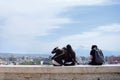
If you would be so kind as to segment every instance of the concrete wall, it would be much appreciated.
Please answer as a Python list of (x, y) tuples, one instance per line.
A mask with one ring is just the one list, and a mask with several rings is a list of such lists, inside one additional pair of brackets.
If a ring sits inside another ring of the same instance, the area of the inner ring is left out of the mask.
[(30, 66), (22, 66), (18, 65), (14, 66), (10, 65), (6, 66), (5, 65), (1, 65), (0, 68), (0, 80), (120, 80), (120, 65), (111, 65), (95, 66), (84, 65), (76, 66), (67, 66), (69, 67), (65, 66), (60, 67), (46, 66), (36, 66), (38, 65), (33, 66), (29, 65)]

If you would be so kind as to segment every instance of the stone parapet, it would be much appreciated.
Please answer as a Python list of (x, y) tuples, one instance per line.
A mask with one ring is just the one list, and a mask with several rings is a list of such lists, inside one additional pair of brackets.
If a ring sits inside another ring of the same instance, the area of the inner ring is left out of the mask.
[(120, 80), (120, 65), (109, 65), (95, 66), (85, 65), (69, 66), (63, 66), (57, 67), (49, 66), (31, 65), (1, 65), (0, 68), (0, 80)]

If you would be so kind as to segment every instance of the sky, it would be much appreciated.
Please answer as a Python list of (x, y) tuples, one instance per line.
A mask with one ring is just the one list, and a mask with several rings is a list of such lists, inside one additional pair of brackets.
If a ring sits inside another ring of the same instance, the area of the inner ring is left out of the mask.
[(13, 53), (17, 54), (19, 53), (24, 54), (28, 53), (33, 54), (51, 54), (52, 49), (57, 46), (61, 48), (67, 45), (68, 44), (70, 44), (77, 55), (86, 56), (88, 56), (91, 49), (91, 46), (95, 44), (96, 45), (102, 50), (105, 55), (119, 55), (120, 57), (120, 0), (0, 0), (0, 53)]

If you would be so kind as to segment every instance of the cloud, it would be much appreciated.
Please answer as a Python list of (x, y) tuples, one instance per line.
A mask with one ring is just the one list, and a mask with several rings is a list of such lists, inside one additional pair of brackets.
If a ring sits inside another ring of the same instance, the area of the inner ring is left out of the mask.
[(81, 48), (81, 49), (88, 50), (90, 49), (91, 45), (96, 44), (102, 48), (103, 50), (110, 51), (119, 51), (120, 49), (120, 42), (119, 44), (120, 39), (119, 34), (120, 36), (120, 24), (110, 24), (112, 25), (99, 26), (95, 28), (97, 29), (93, 29), (90, 31), (84, 32), (80, 34), (73, 35), (67, 36), (61, 38), (55, 43), (60, 44), (62, 45), (60, 46), (64, 46), (66, 44), (72, 44), (75, 49), (77, 50)]
[[(74, 21), (67, 17), (60, 17), (59, 14), (71, 7), (78, 6), (90, 6), (106, 4), (111, 4), (109, 3), (113, 0), (0, 0), (0, 45), (1, 43), (0, 47), (1, 51), (9, 51), (13, 52), (17, 51), (24, 52), (32, 51), (46, 52), (50, 49), (51, 46), (55, 45), (55, 43), (47, 42), (43, 40), (36, 40), (36, 36), (37, 37), (49, 36), (52, 32), (52, 30), (58, 29), (61, 28), (60, 24), (68, 24)], [(79, 38), (79, 40), (83, 39), (88, 39), (93, 37), (93, 38), (101, 34), (97, 32), (92, 32), (86, 33), (86, 32), (81, 35), (73, 35), (76, 39)], [(59, 40), (63, 42), (64, 42), (64, 39), (66, 40), (65, 42), (69, 41), (73, 43), (74, 43), (74, 39), (72, 40), (71, 41), (72, 37), (66, 37), (69, 39), (63, 38)], [(80, 46), (77, 44), (77, 40), (76, 42), (76, 46)], [(92, 35), (89, 34), (94, 34), (94, 36)], [(83, 43), (85, 43), (84, 40), (83, 41)], [(80, 43), (82, 43), (81, 41)]]
[(120, 32), (120, 25), (118, 24), (113, 24), (111, 25), (102, 26), (96, 29), (99, 31), (108, 32)]
[(109, 3), (113, 0), (50, 0), (34, 0), (36, 1), (30, 0), (19, 0), (21, 1), (15, 0), (10, 1), (8, 0), (1, 0), (0, 3), (0, 8), (1, 14), (0, 12), (0, 17), (3, 16), (1, 17), (5, 20), (0, 23), (4, 23), (4, 25), (2, 25), (3, 29), (5, 32), (2, 34), (6, 33), (11, 34), (22, 34), (38, 35), (43, 36), (49, 34), (49, 30), (55, 29), (59, 27), (57, 26), (60, 24), (70, 23), (73, 22), (70, 18), (66, 17), (67, 18), (62, 18), (57, 15), (60, 14), (65, 9), (69, 7), (87, 5), (97, 5), (102, 4)]

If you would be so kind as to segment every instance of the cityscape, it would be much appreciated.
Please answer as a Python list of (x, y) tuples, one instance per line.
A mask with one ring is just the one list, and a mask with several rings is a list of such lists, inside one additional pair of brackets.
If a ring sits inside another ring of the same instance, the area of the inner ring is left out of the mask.
[[(54, 55), (45, 55), (47, 56), (43, 55), (44, 56), (40, 55), (33, 55), (35, 56), (29, 55), (23, 55), (9, 54), (8, 56), (8, 53), (6, 57), (6, 53), (5, 55), (0, 55), (0, 65), (52, 65), (51, 61), (51, 57)], [(105, 56), (105, 64), (120, 64), (120, 56)], [(78, 56), (77, 57), (77, 61), (79, 64), (80, 65), (87, 65), (88, 64), (90, 59), (88, 58), (90, 57)]]

